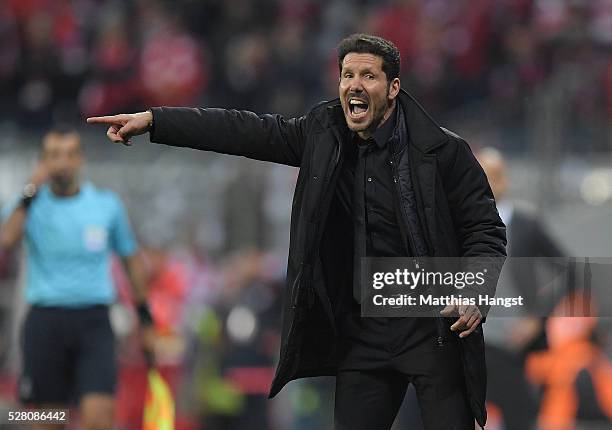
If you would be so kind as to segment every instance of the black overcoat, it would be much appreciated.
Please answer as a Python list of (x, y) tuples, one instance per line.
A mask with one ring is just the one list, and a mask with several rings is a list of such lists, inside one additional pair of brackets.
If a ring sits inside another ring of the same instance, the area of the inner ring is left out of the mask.
[[(273, 114), (258, 115), (252, 112), (211, 108), (153, 108), (154, 126), (150, 136), (152, 142), (236, 155), (294, 166), (300, 168), (292, 205), (290, 239), (286, 286), (284, 290), (280, 358), (269, 396), (275, 396), (288, 381), (303, 377), (336, 374), (337, 344), (336, 304), (343, 290), (351, 289), (349, 277), (352, 273), (352, 243), (346, 239), (352, 236), (352, 222), (341, 216), (335, 197), (335, 186), (345, 147), (350, 137), (339, 99), (319, 104), (302, 117), (289, 119)], [(427, 246), (427, 256), (505, 257), (505, 227), (499, 216), (486, 177), (463, 138), (440, 127), (408, 93), (401, 89), (398, 97), (410, 136), (407, 144), (393, 148), (391, 168), (397, 185), (397, 197), (402, 213), (403, 231), (409, 231), (410, 223), (418, 222)], [(480, 327), (462, 341), (462, 353), (470, 403), (475, 417), (482, 427), (486, 419), (485, 401), (486, 379), (483, 333)]]

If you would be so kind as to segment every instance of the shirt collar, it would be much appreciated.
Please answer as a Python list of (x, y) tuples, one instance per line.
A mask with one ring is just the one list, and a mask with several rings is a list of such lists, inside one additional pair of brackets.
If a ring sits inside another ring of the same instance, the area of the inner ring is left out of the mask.
[(374, 131), (373, 137), (378, 147), (383, 148), (385, 147), (387, 142), (394, 132), (397, 120), (397, 107), (394, 107), (394, 109), (387, 120)]
[[(387, 120), (380, 126), (376, 129), (369, 140), (374, 140), (376, 144), (379, 148), (384, 148), (386, 144), (392, 135), (396, 127), (397, 121), (397, 115), (398, 109), (396, 106), (393, 111)], [(351, 135), (352, 139), (357, 141), (359, 145), (366, 145), (368, 141), (361, 139), (356, 131), (351, 131)]]

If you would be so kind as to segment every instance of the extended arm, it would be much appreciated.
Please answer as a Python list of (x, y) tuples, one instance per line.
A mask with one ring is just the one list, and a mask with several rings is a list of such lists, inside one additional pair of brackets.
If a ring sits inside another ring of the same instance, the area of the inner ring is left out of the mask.
[(151, 142), (229, 154), (245, 156), (250, 158), (295, 166), (300, 166), (305, 140), (303, 133), (304, 117), (285, 120), (281, 115), (264, 114), (260, 115), (247, 111), (230, 110), (213, 108), (181, 108), (161, 107), (144, 112), (111, 116), (88, 118), (88, 123), (99, 123), (109, 125), (107, 135), (111, 141), (131, 145), (131, 137), (151, 131)]

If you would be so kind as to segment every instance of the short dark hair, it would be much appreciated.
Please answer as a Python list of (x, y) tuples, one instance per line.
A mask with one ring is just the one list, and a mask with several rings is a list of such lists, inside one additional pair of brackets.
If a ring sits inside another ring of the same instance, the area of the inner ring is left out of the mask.
[(69, 123), (56, 123), (46, 130), (43, 135), (41, 141), (41, 151), (44, 151), (45, 147), (45, 143), (47, 136), (52, 135), (58, 135), (62, 137), (65, 137), (69, 135), (74, 135), (78, 138), (79, 142), (79, 150), (81, 150), (81, 140), (79, 131), (73, 126)]
[(342, 40), (338, 46), (338, 59), (340, 74), (342, 70), (342, 63), (345, 56), (350, 53), (367, 53), (382, 57), (382, 68), (387, 78), (388, 82), (399, 77), (400, 71), (400, 53), (396, 46), (390, 41), (377, 36), (361, 33), (357, 33), (349, 36)]

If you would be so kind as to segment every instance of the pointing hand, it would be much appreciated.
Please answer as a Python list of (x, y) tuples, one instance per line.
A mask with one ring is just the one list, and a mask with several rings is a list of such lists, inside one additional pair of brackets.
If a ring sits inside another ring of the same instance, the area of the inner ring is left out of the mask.
[(113, 143), (121, 143), (128, 146), (132, 145), (131, 138), (134, 136), (140, 135), (150, 131), (153, 118), (152, 112), (146, 111), (132, 114), (122, 114), (110, 116), (93, 117), (87, 118), (87, 124), (104, 124), (108, 125), (107, 136)]

